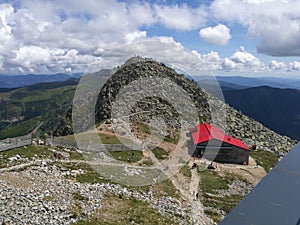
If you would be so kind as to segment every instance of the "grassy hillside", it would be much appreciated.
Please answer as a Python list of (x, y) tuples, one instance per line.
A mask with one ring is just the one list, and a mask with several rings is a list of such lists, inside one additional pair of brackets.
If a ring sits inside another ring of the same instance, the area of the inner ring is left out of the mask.
[(37, 133), (46, 132), (51, 131), (56, 126), (58, 126), (67, 113), (71, 106), (72, 101), (76, 88), (77, 80), (69, 80), (67, 81), (38, 84), (26, 87), (16, 89), (6, 92), (0, 92), (0, 139), (22, 135), (32, 131), (36, 127), (40, 124), (43, 123)]

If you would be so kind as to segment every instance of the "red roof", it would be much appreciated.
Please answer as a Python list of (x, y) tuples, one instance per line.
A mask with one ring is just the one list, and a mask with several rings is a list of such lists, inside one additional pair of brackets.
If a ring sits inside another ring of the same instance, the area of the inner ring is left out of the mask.
[(195, 127), (197, 128), (192, 131), (192, 137), (194, 144), (198, 144), (201, 143), (206, 142), (213, 139), (222, 141), (223, 142), (242, 148), (246, 150), (250, 150), (242, 141), (238, 139), (227, 135), (223, 133), (221, 129), (218, 128), (207, 123), (203, 123), (198, 125)]

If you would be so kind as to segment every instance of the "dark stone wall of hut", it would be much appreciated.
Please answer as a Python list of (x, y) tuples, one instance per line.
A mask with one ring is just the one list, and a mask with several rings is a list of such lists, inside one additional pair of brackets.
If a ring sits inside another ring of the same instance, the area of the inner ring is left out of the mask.
[(222, 143), (221, 141), (217, 140), (212, 140), (210, 141), (201, 143), (189, 149), (189, 152), (191, 156), (199, 158), (203, 158), (202, 157), (211, 161), (226, 163), (230, 163), (243, 164), (243, 163), (248, 162), (249, 156), (249, 152), (243, 149), (226, 143)]
[(218, 162), (227, 163), (231, 163), (242, 164), (247, 163), (249, 158), (249, 154), (246, 150), (233, 146), (233, 149), (231, 150), (223, 149), (221, 148), (216, 157), (214, 161)]

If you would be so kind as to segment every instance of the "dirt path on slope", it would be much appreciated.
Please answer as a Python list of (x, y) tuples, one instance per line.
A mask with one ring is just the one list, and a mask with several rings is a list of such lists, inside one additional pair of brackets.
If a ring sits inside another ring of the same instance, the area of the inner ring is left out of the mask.
[[(179, 190), (182, 199), (186, 200), (191, 207), (191, 212), (190, 216), (194, 225), (210, 225), (214, 222), (209, 218), (208, 218), (204, 212), (204, 207), (196, 196), (199, 190), (199, 185), (200, 179), (196, 169), (191, 170), (192, 175), (190, 181), (191, 182), (182, 182), (183, 179), (178, 180), (178, 178), (175, 174), (173, 169), (177, 170), (181, 168), (175, 167), (176, 168), (169, 167), (166, 168), (165, 164), (162, 164), (155, 156), (150, 150), (149, 152), (149, 156), (154, 163), (154, 165), (162, 171), (171, 181), (177, 190)], [(176, 160), (182, 153), (182, 158), (185, 158), (187, 150), (181, 148), (179, 151), (174, 152)], [(180, 143), (178, 143), (179, 147), (182, 147), (186, 140), (184, 138)], [(177, 162), (172, 162), (175, 163)], [(172, 164), (167, 164), (170, 165)]]
[(199, 185), (200, 179), (196, 169), (191, 170), (191, 174), (192, 173), (189, 191), (190, 193), (190, 201), (192, 201), (192, 210), (191, 215), (193, 223), (193, 224), (208, 225), (213, 224), (213, 221), (209, 218), (208, 218), (204, 212), (204, 208), (202, 204), (196, 196), (197, 195), (198, 197)]

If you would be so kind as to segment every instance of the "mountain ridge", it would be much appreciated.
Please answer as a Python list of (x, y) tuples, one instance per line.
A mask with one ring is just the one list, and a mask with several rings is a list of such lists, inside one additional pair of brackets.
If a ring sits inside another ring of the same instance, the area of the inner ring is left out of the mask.
[(48, 74), (36, 75), (32, 74), (22, 75), (0, 75), (0, 88), (17, 88), (31, 85), (41, 83), (49, 82), (64, 81), (70, 79), (77, 79), (83, 74), (81, 73), (68, 74), (62, 73), (59, 73), (55, 74)]
[[(98, 100), (98, 106), (103, 107), (99, 112), (103, 113), (101, 118), (104, 119), (108, 118), (112, 104), (107, 101), (108, 95), (113, 96), (117, 93), (108, 93), (109, 90), (116, 92), (115, 86), (119, 88), (119, 89), (126, 85), (126, 77), (130, 79), (154, 76), (162, 73), (162, 71), (169, 73), (173, 76), (173, 81), (178, 82), (189, 94), (192, 99), (196, 100), (196, 106), (198, 103), (199, 117), (204, 122), (213, 123), (228, 133), (245, 141), (249, 145), (256, 143), (261, 147), (268, 150), (271, 150), (280, 154), (289, 150), (296, 142), (287, 137), (283, 137), (267, 128), (261, 124), (239, 112), (223, 102), (217, 99), (201, 89), (200, 88), (197, 83), (184, 77), (184, 75), (177, 74), (174, 70), (166, 66), (162, 63), (155, 62), (154, 60), (147, 60), (149, 61), (136, 62), (122, 67), (113, 74), (107, 82), (111, 86), (104, 86), (101, 91)], [(225, 124), (217, 118), (214, 122), (211, 119), (211, 113), (216, 113), (220, 115), (225, 113), (226, 120)], [(190, 91), (185, 89), (186, 86)]]
[[(197, 83), (163, 64), (150, 59), (147, 60), (134, 62), (119, 67), (114, 70), (108, 70), (92, 74), (91, 77), (104, 76), (111, 76), (102, 89), (99, 94), (96, 106), (96, 121), (100, 122), (110, 117), (112, 99), (107, 99), (117, 95), (117, 91), (124, 87), (135, 79), (143, 77), (153, 77), (158, 76), (170, 79), (185, 90), (198, 108), (200, 122), (208, 122), (219, 127), (228, 134), (244, 140), (250, 147), (254, 142), (263, 149), (283, 154), (289, 150), (295, 143), (295, 141), (280, 135), (266, 128), (261, 124), (235, 110), (217, 99), (201, 89)], [(27, 91), (28, 99), (33, 99), (33, 105), (29, 107), (36, 107), (38, 102), (49, 105), (51, 110), (47, 112), (41, 111), (42, 117), (36, 117), (36, 124), (43, 118), (47, 120), (41, 128), (42, 133), (48, 132), (54, 135), (66, 135), (72, 133), (72, 99), (77, 85), (70, 85), (69, 99), (63, 100), (63, 95), (51, 97), (57, 89), (53, 89), (52, 93), (45, 97), (46, 99), (61, 98), (59, 107), (50, 104), (50, 101), (34, 102), (36, 95), (44, 90)], [(175, 116), (174, 108), (158, 99), (147, 99), (139, 107), (134, 109), (138, 111), (144, 110), (148, 108), (153, 104), (157, 106), (151, 109), (154, 113), (161, 112), (163, 108), (167, 109), (166, 115), (171, 115), (170, 120), (174, 118), (174, 121), (168, 121), (169, 124), (177, 124)], [(6, 101), (8, 93), (0, 93), (4, 96), (1, 102), (3, 110), (9, 105), (9, 101)], [(225, 122), (218, 118), (212, 121), (211, 112), (221, 117), (225, 116)], [(0, 118), (7, 120), (15, 118), (21, 118), (22, 114), (11, 114), (10, 118)], [(27, 127), (29, 126), (21, 123), (27, 122), (22, 119), (18, 122), (12, 124)], [(19, 96), (23, 98), (22, 89), (14, 90), (12, 93), (20, 93)], [(12, 132), (12, 125), (8, 128)], [(2, 128), (8, 125), (2, 124)], [(142, 117), (136, 119), (147, 119)], [(62, 92), (64, 87), (61, 87)]]
[[(34, 219), (55, 223), (61, 222), (79, 224), (91, 223), (102, 224), (106, 222), (119, 224), (128, 223), (148, 224), (150, 220), (160, 224), (205, 224), (209, 225), (219, 223), (224, 217), (262, 178), (295, 143), (295, 141), (274, 132), (202, 90), (196, 82), (190, 79), (161, 63), (148, 59), (149, 60), (132, 61), (112, 71), (104, 71), (86, 76), (88, 90), (96, 94), (95, 118), (101, 125), (97, 129), (105, 140), (111, 140), (116, 133), (111, 120), (111, 113), (119, 93), (138, 80), (148, 88), (157, 85), (161, 88), (161, 92), (174, 90), (170, 82), (182, 88), (196, 107), (199, 118), (198, 122), (208, 122), (219, 127), (228, 134), (241, 139), (248, 145), (257, 144), (258, 151), (250, 151), (251, 157), (248, 165), (219, 164), (216, 170), (205, 169), (211, 162), (203, 159), (178, 160), (183, 167), (168, 179), (161, 182), (153, 178), (151, 184), (143, 187), (138, 186), (115, 184), (113, 177), (118, 170), (112, 169), (120, 165), (122, 178), (128, 176), (139, 179), (144, 176), (140, 168), (165, 170), (164, 160), (173, 159), (171, 153), (176, 144), (169, 142), (172, 149), (155, 149), (147, 151), (130, 151), (109, 152), (79, 151), (61, 143), (59, 147), (34, 144), (30, 146), (1, 153), (0, 167), (3, 172), (1, 190), (4, 199), (11, 202), (9, 210), (5, 211), (7, 206), (3, 205), (0, 215), (6, 221), (14, 223), (21, 220), (30, 223)], [(46, 112), (34, 118), (44, 121), (44, 131), (50, 134), (63, 135), (72, 134), (73, 95), (78, 86), (74, 85), (62, 86), (59, 82), (55, 85), (49, 84), (49, 89), (39, 85), (17, 89), (7, 93), (0, 93), (0, 104), (21, 103), (28, 106), (28, 110), (35, 113), (47, 106)], [(146, 95), (141, 101), (129, 93), (128, 100), (125, 104), (131, 101), (137, 101), (130, 112), (132, 121), (148, 122), (149, 117), (162, 115), (165, 120), (165, 124), (180, 128), (177, 117), (176, 108), (171, 105), (174, 100), (180, 102), (186, 100), (175, 95), (167, 101), (163, 99)], [(85, 107), (84, 102), (95, 100), (88, 92), (79, 102), (79, 106)], [(109, 77), (102, 87), (93, 92), (98, 87), (101, 74)], [(28, 215), (28, 201), (37, 205), (37, 209)], [(38, 189), (33, 192), (26, 184), (32, 185), (32, 182), (41, 182)], [(150, 84), (142, 80), (155, 81), (155, 77), (166, 83)], [(45, 197), (45, 189), (59, 198), (53, 201), (50, 195)], [(95, 164), (87, 164), (87, 159), (92, 159)], [(149, 112), (148, 117), (138, 112)], [(150, 131), (146, 129), (138, 134), (140, 135)], [(111, 157), (119, 161), (110, 163)], [(18, 188), (11, 188), (14, 181)], [(173, 165), (168, 162), (166, 170)], [(58, 161), (57, 154), (61, 155), (62, 159)], [(88, 147), (92, 143), (87, 139)], [(159, 167), (153, 167), (157, 161)], [(25, 209), (15, 215), (19, 209)], [(139, 91), (139, 86), (132, 90)], [(10, 113), (16, 112), (12, 107)], [(183, 152), (188, 150), (184, 145)], [(84, 127), (84, 131), (91, 127)], [(64, 139), (72, 138), (72, 135)], [(122, 107), (118, 110), (122, 112)]]
[[(228, 86), (223, 84), (227, 82), (231, 85), (235, 85), (238, 87), (240, 86), (245, 88), (263, 86), (269, 86), (277, 88), (285, 88), (300, 89), (300, 79), (285, 78), (271, 77), (255, 77), (233, 76), (214, 76), (214, 77), (206, 75), (202, 75), (204, 76), (197, 76), (196, 79), (199, 83), (204, 82), (204, 84), (208, 82), (213, 80), (215, 85), (218, 85), (223, 87), (227, 87)], [(243, 89), (241, 88), (235, 88), (238, 89)]]
[(283, 89), (266, 86), (261, 86), (259, 87), (254, 87), (241, 90), (224, 90), (223, 93), (226, 104), (227, 103), (233, 107), (241, 111), (247, 115), (252, 117), (266, 126), (275, 131), (283, 135), (285, 135), (295, 139), (300, 140), (299, 129), (300, 131), (300, 121), (299, 114), (300, 108), (298, 104), (300, 97), (300, 92), (299, 90), (287, 88)]

